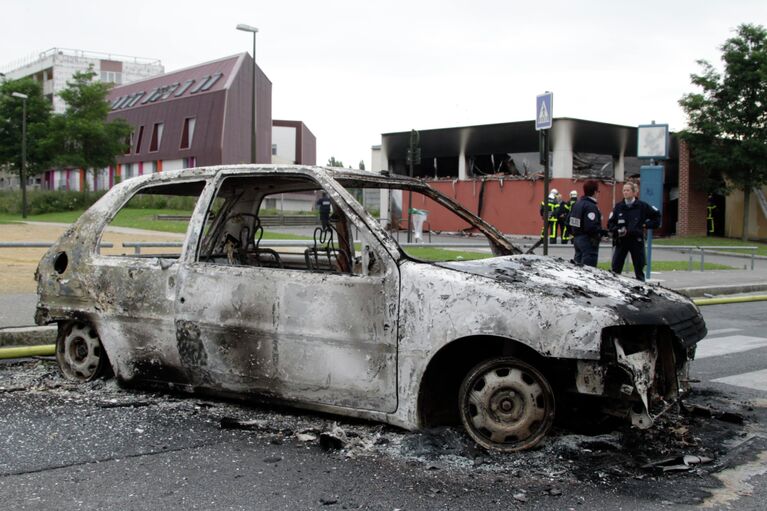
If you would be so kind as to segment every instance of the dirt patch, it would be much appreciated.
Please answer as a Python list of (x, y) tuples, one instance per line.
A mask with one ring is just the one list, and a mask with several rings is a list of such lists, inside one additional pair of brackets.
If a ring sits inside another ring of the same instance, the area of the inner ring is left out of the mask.
[[(40, 259), (46, 252), (48, 248), (0, 248), (0, 294), (36, 293), (36, 284), (34, 280), (34, 273)], [(0, 224), (0, 239), (4, 242), (38, 242), (53, 243), (63, 234), (67, 226), (63, 224), (35, 223), (17, 223), (13, 224)], [(113, 255), (133, 252), (133, 248), (122, 248), (122, 242), (149, 241), (183, 241), (183, 235), (130, 229), (108, 228), (103, 241), (115, 245), (110, 249), (103, 249), (101, 253)], [(142, 253), (179, 253), (181, 248), (156, 248), (154, 249), (142, 249)]]

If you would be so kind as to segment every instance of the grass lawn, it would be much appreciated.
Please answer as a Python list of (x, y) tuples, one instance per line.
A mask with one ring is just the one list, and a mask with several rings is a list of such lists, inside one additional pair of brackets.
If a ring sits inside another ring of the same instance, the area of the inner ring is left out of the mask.
[[(689, 270), (689, 261), (652, 261), (652, 271), (655, 272), (681, 271), (685, 271)], [(729, 270), (736, 269), (731, 266), (713, 263), (704, 263), (704, 270)], [(624, 273), (628, 272), (633, 275), (633, 264), (627, 262), (624, 266)], [(598, 268), (606, 270), (610, 270), (610, 263), (606, 262), (602, 263), (598, 263)], [(693, 271), (700, 271), (700, 262), (694, 261), (693, 266)]]
[(463, 251), (426, 247), (408, 247), (405, 252), (414, 258), (426, 261), (443, 261), (466, 260), (473, 260), (494, 257), (489, 253)]
[[(133, 209), (125, 208), (120, 211), (110, 225), (114, 226), (175, 233), (185, 233), (187, 228), (187, 222), (179, 221), (155, 220), (155, 215), (191, 215), (191, 211), (163, 209)], [(73, 211), (27, 216), (27, 221), (65, 223), (73, 223), (84, 211)], [(284, 233), (265, 231), (262, 239), (312, 239), (310, 237)], [(0, 223), (13, 223), (23, 221), (19, 215), (0, 214)]]
[(767, 243), (753, 242), (755, 241), (742, 242), (741, 240), (721, 237), (693, 236), (689, 237), (653, 238), (653, 245), (677, 245), (700, 246), (719, 246), (723, 247), (723, 251), (731, 251), (739, 253), (751, 254), (751, 250), (737, 250), (737, 246), (758, 246), (757, 255), (767, 256)]

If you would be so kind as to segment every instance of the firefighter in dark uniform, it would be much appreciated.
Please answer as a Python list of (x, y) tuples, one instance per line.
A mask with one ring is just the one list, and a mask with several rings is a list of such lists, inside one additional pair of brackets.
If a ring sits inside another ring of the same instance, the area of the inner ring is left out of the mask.
[[(548, 230), (549, 242), (551, 244), (556, 244), (557, 240), (557, 224), (558, 218), (559, 202), (557, 198), (558, 192), (556, 189), (552, 189), (549, 194), (546, 202), (541, 201), (540, 208), (540, 214), (545, 224), (545, 211), (548, 206), (549, 212)], [(543, 226), (541, 235), (542, 239), (546, 234), (547, 230), (545, 225)]]
[(660, 212), (655, 208), (637, 198), (638, 190), (637, 184), (632, 182), (626, 182), (623, 187), (624, 200), (616, 204), (608, 220), (608, 229), (612, 232), (615, 246), (612, 261), (612, 271), (618, 274), (622, 272), (626, 256), (630, 253), (634, 267), (635, 275), (638, 280), (644, 281), (645, 251), (644, 241), (645, 229), (654, 229), (660, 226)]
[(715, 232), (715, 222), (713, 214), (716, 207), (713, 196), (709, 194), (708, 198), (707, 209), (707, 225), (708, 227), (707, 232), (708, 236), (713, 236)]
[(577, 191), (573, 190), (570, 193), (570, 198), (568, 202), (562, 201), (560, 208), (560, 222), (562, 230), (561, 240), (563, 244), (574, 242), (571, 229), (569, 225), (569, 217), (573, 206), (577, 203), (578, 199)]
[(568, 221), (572, 232), (575, 252), (574, 263), (581, 265), (596, 267), (598, 259), (598, 250), (601, 239), (607, 232), (602, 226), (602, 217), (597, 205), (596, 196), (599, 184), (597, 180), (588, 180), (583, 185), (584, 196), (579, 199), (571, 209)]

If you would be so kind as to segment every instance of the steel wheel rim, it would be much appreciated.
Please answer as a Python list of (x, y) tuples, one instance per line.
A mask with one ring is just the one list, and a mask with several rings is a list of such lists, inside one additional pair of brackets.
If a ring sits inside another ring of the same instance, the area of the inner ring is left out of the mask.
[(103, 349), (99, 338), (94, 329), (85, 325), (74, 325), (65, 336), (60, 348), (57, 352), (57, 359), (62, 370), (67, 377), (82, 381), (89, 381), (97, 376), (103, 363)]
[(465, 383), (462, 389), (462, 419), (467, 430), (475, 441), (486, 448), (513, 451), (521, 450), (537, 444), (553, 424), (554, 410), (554, 402), (552, 390), (545, 378), (533, 367), (518, 361), (496, 361), (477, 368)]

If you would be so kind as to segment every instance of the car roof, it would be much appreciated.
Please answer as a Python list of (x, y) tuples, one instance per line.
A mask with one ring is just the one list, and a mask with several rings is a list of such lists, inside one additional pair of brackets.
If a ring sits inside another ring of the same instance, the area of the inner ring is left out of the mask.
[(165, 181), (174, 179), (197, 178), (208, 178), (224, 172), (229, 175), (262, 173), (267, 174), (272, 173), (310, 175), (323, 175), (341, 181), (367, 181), (380, 183), (385, 182), (404, 184), (412, 186), (425, 186), (424, 182), (418, 179), (398, 175), (394, 176), (389, 175), (387, 171), (379, 172), (323, 166), (256, 164), (241, 164), (237, 165), (223, 165), (172, 170), (143, 176), (142, 182)]

